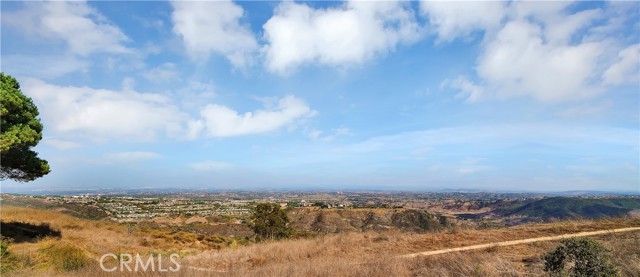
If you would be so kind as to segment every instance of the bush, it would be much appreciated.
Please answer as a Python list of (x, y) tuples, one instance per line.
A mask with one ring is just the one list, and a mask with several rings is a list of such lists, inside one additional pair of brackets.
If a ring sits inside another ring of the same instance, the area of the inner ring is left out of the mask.
[[(591, 276), (595, 277), (600, 276), (619, 276), (618, 271), (611, 263), (607, 255), (609, 251), (596, 241), (588, 238), (571, 238), (562, 241), (560, 245), (554, 250), (548, 253), (543, 256), (544, 263), (544, 270), (558, 276)], [(567, 266), (573, 262), (573, 267)]]
[(8, 239), (4, 237), (0, 237), (0, 259), (2, 259), (6, 257), (9, 254), (8, 249)]
[(285, 211), (281, 209), (279, 205), (274, 203), (261, 203), (256, 206), (255, 212), (251, 216), (251, 221), (250, 225), (256, 234), (256, 239), (259, 241), (267, 239), (279, 239), (288, 238), (292, 235), (293, 231), (289, 225), (289, 219)]
[(69, 244), (61, 244), (53, 242), (46, 245), (40, 249), (40, 252), (46, 256), (50, 261), (53, 266), (56, 270), (65, 271), (70, 271), (79, 269), (85, 266), (89, 261), (83, 250)]
[(392, 216), (392, 224), (397, 227), (406, 230), (412, 230), (433, 231), (441, 229), (441, 225), (438, 219), (437, 219), (431, 214), (425, 211), (413, 210), (403, 210), (405, 211), (395, 212)]

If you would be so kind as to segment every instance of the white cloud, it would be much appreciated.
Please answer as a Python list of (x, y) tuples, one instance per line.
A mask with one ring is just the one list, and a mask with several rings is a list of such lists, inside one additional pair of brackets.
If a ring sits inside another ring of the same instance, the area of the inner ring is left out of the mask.
[(27, 55), (18, 54), (12, 55), (2, 56), (2, 66), (6, 69), (10, 69), (12, 74), (16, 76), (32, 76), (47, 79), (59, 77), (69, 73), (80, 71), (88, 71), (90, 64), (88, 61), (79, 58), (74, 55), (58, 55), (54, 56), (46, 55)]
[(462, 174), (472, 174), (485, 171), (492, 169), (490, 166), (472, 165), (465, 165), (458, 168), (457, 173)]
[(392, 50), (400, 43), (411, 43), (417, 41), (421, 36), (421, 31), (414, 14), (413, 10), (407, 7), (409, 3), (390, 1), (363, 2), (359, 1), (348, 1), (342, 7), (323, 9), (314, 9), (304, 4), (285, 1), (276, 8), (274, 15), (264, 25), (264, 36), (268, 43), (263, 49), (266, 56), (266, 64), (268, 69), (275, 73), (286, 74), (294, 70), (299, 66), (310, 63), (315, 63), (333, 66), (345, 66), (359, 64), (379, 54), (384, 54)]
[[(97, 141), (111, 139), (136, 140), (153, 140), (162, 135), (170, 138), (181, 139), (195, 139), (203, 137), (226, 137), (255, 134), (270, 132), (287, 126), (291, 127), (316, 114), (305, 102), (293, 96), (288, 96), (278, 100), (275, 104), (256, 111), (242, 114), (225, 106), (216, 104), (200, 105), (196, 108), (200, 110), (200, 117), (194, 117), (183, 111), (175, 100), (162, 94), (137, 92), (133, 88), (135, 84), (133, 79), (125, 78), (122, 89), (118, 91), (85, 87), (63, 86), (53, 85), (37, 79), (25, 78), (22, 82), (23, 91), (34, 100), (39, 109), (47, 130), (62, 137), (78, 137), (89, 138)], [(211, 99), (210, 85), (195, 83), (189, 87), (196, 89), (196, 95), (201, 95), (199, 99)]]
[(438, 36), (439, 40), (448, 42), (453, 40), (458, 37), (466, 37), (475, 31), (483, 31), (498, 28), (502, 19), (506, 14), (506, 3), (499, 1), (433, 1), (423, 0), (419, 2), (422, 14), (428, 17), (430, 26)]
[(188, 54), (194, 59), (207, 59), (211, 53), (223, 55), (236, 67), (243, 67), (251, 63), (251, 57), (258, 48), (256, 40), (248, 27), (240, 24), (240, 20), (244, 14), (244, 9), (230, 1), (171, 1), (173, 8), (172, 19), (174, 24), (173, 31), (182, 38)]
[(476, 102), (481, 98), (484, 93), (484, 87), (474, 84), (473, 82), (462, 76), (459, 76), (455, 79), (451, 80), (447, 79), (441, 83), (441, 87), (449, 87), (455, 90), (461, 91), (455, 96), (458, 98), (463, 98), (467, 100), (465, 101), (472, 102)]
[(149, 80), (157, 82), (166, 82), (178, 79), (180, 78), (174, 63), (164, 63), (160, 65), (142, 73), (143, 77)]
[(175, 93), (174, 92), (175, 97), (182, 107), (187, 110), (196, 110), (202, 107), (203, 103), (211, 103), (216, 96), (215, 86), (211, 82), (207, 83), (197, 82), (199, 81), (188, 80), (185, 85), (181, 88), (177, 89)]
[(609, 67), (604, 73), (604, 82), (607, 84), (613, 84), (636, 83), (640, 81), (640, 44), (634, 44), (618, 52), (618, 61)]
[(118, 28), (110, 23), (98, 12), (83, 1), (66, 2), (58, 1), (48, 2), (24, 2), (25, 8), (15, 12), (3, 13), (2, 23), (22, 30), (27, 34), (36, 36), (40, 38), (65, 41), (73, 54), (86, 55), (97, 52), (120, 53), (128, 53), (132, 51), (123, 45), (129, 38)]
[[(440, 41), (450, 41), (458, 37), (467, 37), (475, 31), (484, 31), (480, 55), (477, 60), (476, 72), (478, 83), (474, 83), (462, 77), (451, 80), (446, 80), (443, 84), (459, 91), (458, 97), (463, 95), (470, 102), (476, 101), (479, 97), (503, 97), (526, 96), (544, 102), (558, 102), (579, 100), (594, 97), (604, 92), (608, 85), (626, 83), (638, 79), (638, 46), (623, 46), (611, 28), (621, 27), (598, 20), (609, 13), (608, 6), (603, 9), (595, 8), (574, 12), (569, 9), (571, 2), (478, 2), (466, 3), (437, 2), (423, 1), (421, 5), (421, 11), (429, 19), (430, 27), (434, 29)], [(602, 27), (607, 27), (608, 33), (602, 33)], [(617, 57), (611, 54), (620, 51)]]
[[(547, 171), (547, 166), (565, 166), (585, 157), (597, 156), (606, 159), (600, 165), (604, 168), (618, 167), (622, 163), (636, 164), (637, 156), (639, 131), (632, 128), (613, 128), (601, 126), (580, 126), (550, 122), (536, 123), (532, 122), (519, 124), (474, 125), (432, 129), (372, 137), (360, 142), (339, 144), (319, 144), (309, 149), (302, 155), (290, 156), (290, 151), (282, 152), (282, 155), (271, 155), (268, 162), (263, 163), (263, 167), (275, 169), (285, 167), (290, 172), (304, 172), (321, 178), (332, 176), (343, 182), (352, 177), (356, 180), (362, 180), (362, 176), (376, 176), (371, 180), (378, 180), (390, 175), (389, 182), (406, 179), (414, 181), (419, 180), (423, 186), (432, 182), (441, 185), (443, 181), (461, 184), (468, 183), (490, 185), (512, 184), (522, 180), (522, 176), (537, 178), (542, 174), (550, 179), (556, 178), (565, 182), (569, 181), (565, 170)], [(631, 184), (637, 184), (638, 176), (627, 172), (621, 175), (627, 187)], [(329, 165), (336, 170), (327, 171), (320, 165)], [(483, 175), (490, 178), (477, 178), (473, 174)], [(537, 181), (531, 181), (528, 185), (535, 185)], [(370, 186), (370, 180), (363, 182)], [(601, 183), (606, 186), (606, 180)]]
[(72, 141), (56, 139), (48, 138), (44, 138), (42, 142), (47, 145), (49, 145), (53, 147), (58, 149), (65, 150), (81, 147), (83, 145), (82, 144)]
[(530, 22), (517, 20), (507, 23), (498, 33), (495, 39), (487, 44), (480, 58), (477, 70), (479, 75), (497, 88), (499, 94), (506, 96), (517, 95), (529, 95), (541, 101), (557, 101), (579, 99), (594, 95), (598, 90), (590, 85), (591, 78), (597, 69), (598, 59), (605, 50), (605, 44), (596, 42), (586, 42), (575, 45), (561, 44), (552, 44), (545, 40), (543, 29), (538, 25)]
[[(551, 44), (569, 45), (573, 44), (572, 39), (577, 32), (582, 29), (586, 29), (588, 27), (596, 20), (601, 18), (602, 12), (598, 9), (592, 9), (583, 11), (570, 15), (563, 13), (559, 13), (552, 16), (544, 23), (545, 35), (545, 39)], [(594, 41), (596, 40), (581, 40), (581, 42)]]
[(333, 140), (336, 138), (344, 136), (349, 136), (353, 135), (353, 134), (349, 128), (341, 127), (340, 128), (334, 129), (326, 135), (324, 131), (314, 129), (306, 132), (307, 136), (312, 139), (318, 141), (323, 141), (328, 142)]
[[(525, 124), (514, 124), (475, 126), (464, 126), (408, 132), (393, 135), (373, 137), (365, 141), (345, 146), (339, 152), (345, 154), (371, 154), (378, 155), (388, 152), (399, 152), (404, 151), (411, 152), (420, 147), (428, 148), (432, 152), (437, 152), (441, 147), (454, 146), (446, 151), (464, 152), (470, 149), (477, 149), (478, 145), (484, 145), (483, 148), (491, 149), (495, 146), (502, 146), (504, 150), (519, 143), (531, 143), (533, 138), (533, 142), (570, 148), (579, 145), (592, 145), (606, 144), (619, 145), (623, 147), (637, 147), (637, 138), (640, 134), (637, 130), (621, 128), (597, 127), (581, 127), (562, 124), (538, 123), (527, 123)], [(321, 155), (336, 155), (329, 151), (323, 150)], [(528, 147), (526, 149), (534, 151), (537, 149)], [(339, 159), (343, 156), (337, 155), (333, 158)]]
[(472, 174), (487, 171), (493, 169), (491, 166), (484, 164), (487, 162), (486, 159), (478, 158), (467, 158), (460, 162), (459, 166), (457, 170), (457, 173), (462, 174)]
[(118, 152), (108, 153), (104, 156), (109, 160), (116, 161), (141, 161), (158, 159), (162, 157), (162, 156), (154, 152), (138, 151), (134, 151), (130, 152)]
[(159, 94), (137, 92), (125, 87), (122, 91), (116, 91), (84, 87), (62, 86), (52, 85), (36, 79), (27, 79), (22, 80), (23, 91), (35, 101), (47, 128), (57, 134), (89, 137), (93, 139), (101, 139), (118, 138), (128, 140), (150, 140), (156, 138), (158, 133), (162, 133), (177, 136), (182, 128), (181, 125), (188, 117), (177, 109), (169, 98)]
[(560, 114), (561, 115), (567, 117), (583, 118), (587, 116), (590, 116), (603, 113), (613, 107), (613, 101), (605, 101), (601, 103), (583, 105), (575, 106), (564, 109)]
[(232, 169), (236, 167), (235, 165), (230, 163), (217, 161), (203, 161), (201, 162), (197, 162), (188, 164), (188, 167), (194, 170), (203, 171), (220, 171)]
[(527, 1), (521, 1), (513, 3), (509, 7), (511, 16), (515, 18), (521, 18), (534, 17), (539, 20), (548, 21), (554, 18), (558, 18), (561, 13), (571, 5), (574, 4), (570, 1), (549, 1), (545, 2)]
[(291, 125), (304, 118), (314, 116), (316, 112), (311, 109), (305, 102), (293, 96), (288, 96), (279, 100), (277, 104), (273, 107), (267, 107), (262, 110), (240, 114), (236, 111), (224, 106), (211, 104), (205, 106), (200, 113), (203, 119), (189, 122), (189, 134), (194, 135), (202, 132), (209, 137), (227, 137), (270, 132)]
[(307, 133), (308, 136), (314, 140), (319, 140), (322, 138), (322, 134), (323, 132), (315, 129), (308, 132)]

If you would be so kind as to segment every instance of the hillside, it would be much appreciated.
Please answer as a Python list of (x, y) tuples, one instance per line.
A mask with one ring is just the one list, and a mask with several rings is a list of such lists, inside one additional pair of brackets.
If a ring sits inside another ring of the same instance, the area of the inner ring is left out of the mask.
[[(180, 255), (181, 270), (171, 276), (418, 276), (427, 274), (431, 276), (492, 276), (533, 274), (539, 276), (542, 272), (541, 255), (555, 247), (558, 243), (551, 241), (502, 247), (425, 257), (403, 258), (398, 256), (417, 252), (488, 243), (580, 232), (640, 226), (640, 219), (625, 218), (600, 220), (562, 221), (551, 223), (528, 224), (505, 228), (477, 230), (457, 227), (443, 231), (426, 233), (407, 232), (400, 229), (370, 229), (360, 232), (344, 232), (308, 238), (260, 243), (248, 241), (240, 237), (229, 237), (217, 235), (200, 235), (183, 231), (150, 228), (124, 223), (76, 218), (59, 212), (2, 205), (2, 218), (4, 222), (19, 221), (35, 225), (49, 224), (51, 228), (60, 231), (60, 237), (45, 237), (29, 242), (9, 242), (9, 256), (2, 259), (3, 276), (114, 276), (101, 270), (97, 261), (105, 253), (126, 253), (146, 255), (176, 253)], [(640, 271), (640, 232), (608, 234), (594, 237), (612, 251), (612, 258), (625, 276), (632, 276)], [(71, 261), (71, 268), (60, 265), (59, 260)], [(165, 276), (157, 272), (143, 276)]]
[(297, 230), (305, 230), (317, 233), (336, 233), (340, 232), (397, 229), (404, 231), (425, 232), (441, 230), (447, 227), (447, 219), (442, 218), (425, 211), (401, 209), (297, 209), (293, 209), (288, 214), (291, 220), (291, 225)]
[(554, 219), (594, 219), (623, 216), (636, 209), (640, 209), (640, 198), (584, 198), (562, 197), (552, 197), (535, 200), (529, 200), (519, 203), (517, 202), (510, 206), (498, 208), (495, 212), (501, 216), (505, 217), (514, 216), (521, 216), (533, 219), (549, 220)]

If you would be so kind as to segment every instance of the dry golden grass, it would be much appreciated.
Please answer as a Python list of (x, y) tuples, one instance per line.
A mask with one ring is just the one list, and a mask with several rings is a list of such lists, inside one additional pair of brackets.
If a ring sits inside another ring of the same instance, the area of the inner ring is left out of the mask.
[[(186, 265), (201, 268), (206, 268), (232, 276), (325, 276), (329, 275), (352, 276), (490, 276), (517, 276), (527, 273), (542, 274), (542, 264), (539, 258), (542, 254), (552, 249), (558, 242), (545, 242), (505, 247), (495, 247), (483, 250), (412, 259), (397, 259), (398, 255), (416, 252), (502, 241), (634, 226), (640, 226), (640, 220), (571, 221), (545, 224), (531, 224), (508, 228), (485, 230), (455, 230), (451, 232), (426, 234), (409, 234), (396, 231), (334, 234), (312, 239), (272, 242), (249, 246), (234, 250), (228, 250), (204, 252), (184, 259)], [(614, 243), (626, 234), (617, 234), (598, 237), (598, 239)], [(637, 249), (630, 247), (625, 249), (638, 255), (640, 243), (636, 242)], [(627, 272), (634, 272), (632, 267)]]
[[(449, 234), (417, 235), (404, 234), (396, 232), (357, 234), (338, 234), (310, 240), (286, 241), (254, 245), (235, 250), (227, 250), (203, 253), (183, 259), (185, 265), (210, 269), (224, 276), (409, 276), (520, 276), (528, 274), (539, 275), (543, 274), (541, 256), (556, 247), (558, 242), (551, 241), (503, 247), (496, 247), (480, 250), (406, 259), (396, 256), (406, 253), (408, 244), (420, 243), (419, 238), (432, 242), (433, 249), (447, 248), (441, 246), (462, 244), (469, 245), (484, 243), (486, 237), (493, 237), (493, 230), (489, 230), (480, 238), (476, 232), (459, 232), (464, 242), (446, 242)], [(640, 255), (640, 242), (636, 238), (640, 236), (640, 232), (630, 232), (594, 237), (612, 250), (612, 259), (619, 265), (624, 276), (637, 276), (640, 272), (638, 265), (628, 265), (629, 262), (635, 263)], [(531, 225), (532, 234), (549, 234), (544, 232), (545, 228), (538, 229)], [(576, 226), (591, 226), (586, 221)]]
[[(139, 242), (140, 237), (124, 226), (106, 221), (92, 221), (80, 219), (53, 211), (7, 206), (3, 205), (0, 213), (3, 221), (16, 221), (34, 224), (47, 223), (54, 229), (61, 230), (63, 234), (60, 243), (68, 243), (86, 251), (89, 256), (98, 257), (104, 253), (120, 251), (136, 251), (141, 252), (154, 251), (154, 248), (142, 246)], [(16, 244), (14, 251), (19, 250), (33, 250), (38, 244), (28, 244), (20, 245)]]
[(633, 233), (628, 233), (624, 235), (614, 237), (609, 235), (603, 237), (601, 240), (604, 246), (611, 251), (611, 257), (613, 262), (618, 265), (618, 267), (623, 275), (630, 276), (640, 276), (640, 232), (635, 232)]
[[(180, 252), (184, 257), (179, 261), (183, 268), (177, 273), (168, 274), (174, 276), (406, 276), (515, 276), (543, 274), (542, 263), (539, 258), (542, 254), (553, 249), (558, 243), (553, 241), (541, 242), (407, 259), (397, 256), (417, 252), (503, 241), (607, 229), (640, 226), (640, 219), (624, 219), (589, 221), (568, 221), (544, 224), (530, 224), (507, 228), (482, 230), (456, 229), (447, 232), (419, 234), (405, 233), (395, 230), (376, 232), (331, 234), (315, 238), (268, 242), (244, 246), (235, 245), (221, 250), (204, 250), (213, 248), (202, 244), (193, 233), (177, 233), (169, 234), (161, 230), (145, 230), (145, 232), (107, 221), (93, 221), (83, 220), (51, 211), (3, 206), (1, 217), (6, 221), (13, 220), (38, 224), (45, 222), (62, 231), (62, 238), (54, 241), (49, 239), (35, 243), (19, 243), (11, 244), (9, 251), (20, 259), (19, 264), (23, 266), (9, 272), (10, 276), (115, 276), (101, 270), (96, 260), (104, 253), (131, 253), (150, 254)], [(625, 276), (640, 276), (640, 232), (628, 232), (593, 237), (612, 250), (612, 258)], [(40, 249), (51, 243), (73, 247), (83, 252), (91, 261), (83, 268), (73, 271), (56, 270)], [(135, 274), (139, 276), (159, 276), (167, 273), (148, 272)]]
[[(226, 240), (220, 237), (210, 236), (205, 237), (196, 234), (183, 232), (171, 232), (164, 230), (146, 230), (142, 231), (133, 227), (108, 221), (95, 221), (80, 219), (55, 211), (2, 205), (0, 211), (0, 218), (6, 222), (16, 221), (38, 225), (42, 223), (47, 223), (54, 229), (62, 231), (62, 237), (58, 239), (49, 238), (32, 243), (11, 243), (9, 248), (12, 258), (3, 262), (12, 264), (10, 275), (33, 276), (32, 271), (40, 272), (36, 276), (53, 274), (66, 265), (58, 263), (58, 258), (51, 259), (59, 253), (72, 249), (83, 254), (91, 262), (83, 263), (100, 271), (97, 261), (103, 255), (107, 253), (128, 253), (145, 255), (163, 253), (177, 253), (184, 255), (234, 245), (232, 241)], [(52, 251), (42, 251), (48, 248)]]

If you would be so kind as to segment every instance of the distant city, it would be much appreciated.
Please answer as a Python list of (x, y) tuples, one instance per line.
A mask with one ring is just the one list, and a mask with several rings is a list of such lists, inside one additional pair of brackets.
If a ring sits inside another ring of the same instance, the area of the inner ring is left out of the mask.
[(432, 210), (445, 202), (478, 203), (482, 206), (488, 206), (497, 202), (521, 201), (559, 196), (566, 196), (592, 198), (608, 198), (624, 196), (638, 198), (631, 194), (590, 191), (572, 191), (553, 193), (475, 192), (467, 191), (429, 192), (356, 191), (214, 191), (177, 189), (155, 190), (145, 190), (134, 189), (130, 190), (72, 191), (47, 194), (22, 195), (2, 194), (1, 203), (21, 202), (27, 199), (41, 200), (55, 205), (70, 206), (75, 208), (82, 207), (83, 214), (101, 218), (106, 217), (118, 221), (142, 220), (160, 217), (183, 216), (193, 216), (208, 217), (221, 215), (226, 216), (243, 216), (249, 214), (256, 203), (277, 203), (283, 208), (317, 207), (322, 209), (395, 208), (426, 209)]

